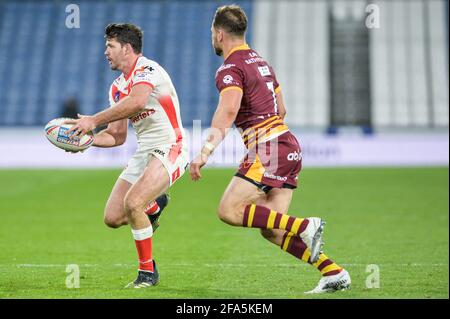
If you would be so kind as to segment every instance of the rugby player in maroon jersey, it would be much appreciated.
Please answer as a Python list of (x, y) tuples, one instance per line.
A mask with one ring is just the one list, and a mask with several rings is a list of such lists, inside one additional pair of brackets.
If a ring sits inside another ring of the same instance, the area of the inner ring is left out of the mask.
[(298, 175), (302, 167), (302, 154), (298, 141), (284, 122), (286, 111), (283, 101), (281, 90), (273, 69), (259, 54), (248, 46), (245, 39), (247, 20), (245, 13), (238, 5), (218, 7), (212, 23), (212, 44), (216, 54), (224, 58), (224, 62), (216, 73), (216, 86), (220, 93), (219, 102), (212, 121), (210, 134), (201, 151), (190, 164), (190, 175), (195, 182), (201, 178), (200, 171), (214, 150), (222, 141), (234, 123), (241, 132), (243, 140), (248, 152), (228, 186), (219, 204), (218, 215), (223, 222), (233, 226), (259, 228), (263, 237), (299, 259), (311, 264), (321, 272), (322, 277), (317, 286), (308, 293), (330, 292), (349, 288), (351, 281), (348, 272), (330, 259), (321, 250), (324, 221), (319, 217), (300, 218), (287, 214), (294, 190), (297, 186)]

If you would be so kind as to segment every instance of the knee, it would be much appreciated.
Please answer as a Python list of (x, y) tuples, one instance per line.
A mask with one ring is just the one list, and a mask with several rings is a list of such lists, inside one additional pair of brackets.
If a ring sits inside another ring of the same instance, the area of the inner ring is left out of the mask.
[(107, 215), (105, 215), (104, 220), (104, 222), (108, 227), (113, 228), (118, 228), (123, 225), (127, 223), (122, 219), (116, 217), (112, 217)]
[(219, 205), (217, 212), (219, 219), (224, 222), (227, 223), (227, 220), (228, 222), (230, 216), (228, 215), (230, 214), (229, 210), (227, 206), (221, 202)]
[(226, 201), (222, 200), (219, 205), (218, 210), (218, 216), (220, 220), (228, 224), (238, 226), (242, 225), (243, 215), (244, 211), (244, 207), (240, 207), (239, 205), (233, 205)]

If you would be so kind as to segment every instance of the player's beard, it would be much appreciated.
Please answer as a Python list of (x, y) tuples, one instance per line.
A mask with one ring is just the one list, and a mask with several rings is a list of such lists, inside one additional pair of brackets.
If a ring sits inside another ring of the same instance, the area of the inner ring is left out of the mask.
[(215, 53), (216, 55), (221, 56), (223, 55), (223, 50), (219, 48), (215, 47), (214, 46)]
[(218, 45), (215, 38), (213, 38), (212, 44), (216, 55), (221, 56), (223, 55), (223, 51)]

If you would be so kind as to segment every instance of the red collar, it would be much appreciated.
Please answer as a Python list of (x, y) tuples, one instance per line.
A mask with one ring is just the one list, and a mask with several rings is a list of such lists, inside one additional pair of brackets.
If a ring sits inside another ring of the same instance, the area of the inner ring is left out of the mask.
[(138, 56), (131, 69), (130, 74), (129, 72), (128, 76), (125, 77), (125, 80), (128, 81), (128, 80), (132, 74), (135, 68), (138, 61), (141, 56)]

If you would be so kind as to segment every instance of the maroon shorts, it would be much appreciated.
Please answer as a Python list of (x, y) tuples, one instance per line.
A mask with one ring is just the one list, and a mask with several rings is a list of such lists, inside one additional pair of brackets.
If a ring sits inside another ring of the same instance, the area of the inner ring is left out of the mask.
[(236, 176), (240, 177), (251, 182), (267, 193), (271, 188), (297, 188), (298, 175), (302, 167), (302, 162), (301, 149), (297, 140), (292, 133), (286, 132), (276, 138), (266, 142), (258, 144), (254, 148), (250, 150), (242, 161)]

